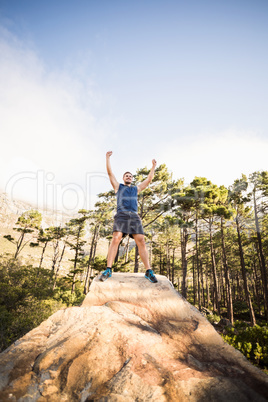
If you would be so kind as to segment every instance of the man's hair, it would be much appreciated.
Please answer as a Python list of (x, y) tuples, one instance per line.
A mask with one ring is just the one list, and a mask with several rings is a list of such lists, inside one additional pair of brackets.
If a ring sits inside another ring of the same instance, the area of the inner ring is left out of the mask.
[(127, 171), (123, 174), (123, 178), (126, 174), (131, 174), (132, 178), (133, 176), (133, 174), (131, 172)]

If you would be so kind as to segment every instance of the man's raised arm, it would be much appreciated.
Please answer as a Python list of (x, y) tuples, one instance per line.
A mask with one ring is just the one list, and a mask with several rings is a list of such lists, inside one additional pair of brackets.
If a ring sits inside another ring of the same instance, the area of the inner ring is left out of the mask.
[(106, 154), (106, 167), (107, 171), (111, 184), (113, 187), (115, 191), (116, 194), (119, 188), (119, 184), (114, 175), (111, 168), (110, 158), (112, 154), (112, 151), (108, 151)]
[(138, 190), (138, 193), (143, 190), (149, 185), (152, 180), (153, 179), (156, 166), (157, 163), (155, 159), (153, 159), (152, 162), (152, 167), (149, 174), (147, 178), (137, 186)]

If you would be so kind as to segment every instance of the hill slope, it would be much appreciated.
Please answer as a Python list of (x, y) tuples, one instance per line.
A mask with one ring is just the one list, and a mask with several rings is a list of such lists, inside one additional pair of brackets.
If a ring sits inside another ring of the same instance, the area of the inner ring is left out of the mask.
[(117, 273), (104, 283), (95, 279), (88, 294), (81, 307), (73, 307), (59, 311), (15, 343), (0, 355), (0, 400), (63, 401), (177, 401), (265, 401), (268, 397), (268, 377), (252, 365), (236, 350), (224, 342), (207, 320), (178, 293), (174, 289), (166, 277), (157, 276), (159, 282), (155, 285), (148, 282), (142, 274), (129, 274)]

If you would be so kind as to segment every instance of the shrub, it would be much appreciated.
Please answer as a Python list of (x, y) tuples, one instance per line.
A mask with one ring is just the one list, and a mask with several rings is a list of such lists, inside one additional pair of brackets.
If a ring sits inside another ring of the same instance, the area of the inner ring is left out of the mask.
[(246, 323), (236, 321), (234, 328), (230, 328), (226, 327), (226, 335), (222, 335), (223, 339), (231, 345), (242, 352), (251, 362), (258, 365), (262, 368), (268, 368), (268, 326), (263, 326), (257, 325), (253, 327), (248, 326)]
[(53, 291), (52, 286), (52, 275), (50, 270), (35, 268), (31, 266), (24, 266), (14, 259), (0, 259), (0, 351), (4, 350), (15, 341), (40, 324), (55, 312), (64, 307), (72, 305), (77, 305), (81, 304), (84, 298), (83, 289), (80, 283), (76, 286), (75, 292), (72, 295), (69, 286), (65, 284)]

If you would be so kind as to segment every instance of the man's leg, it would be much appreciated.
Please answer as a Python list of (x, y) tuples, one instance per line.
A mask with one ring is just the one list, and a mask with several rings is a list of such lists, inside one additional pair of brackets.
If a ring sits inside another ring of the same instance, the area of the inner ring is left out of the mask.
[(101, 273), (100, 280), (103, 281), (104, 281), (110, 277), (111, 277), (112, 273), (112, 269), (111, 268), (113, 264), (115, 257), (117, 253), (119, 244), (122, 238), (123, 233), (121, 232), (113, 232), (113, 237), (108, 251), (107, 264), (107, 269)]
[(146, 270), (151, 268), (150, 267), (149, 256), (146, 245), (145, 241), (144, 236), (143, 234), (134, 234), (132, 235), (138, 247), (140, 257), (144, 265)]
[(133, 237), (138, 247), (139, 253), (139, 254), (144, 265), (146, 270), (145, 277), (154, 283), (158, 282), (155, 276), (153, 271), (150, 267), (149, 256), (146, 245), (145, 241), (144, 236), (143, 234), (133, 234)]
[(113, 232), (113, 236), (109, 249), (107, 259), (107, 267), (112, 267), (113, 263), (117, 253), (119, 244), (122, 238), (123, 234), (122, 232)]

